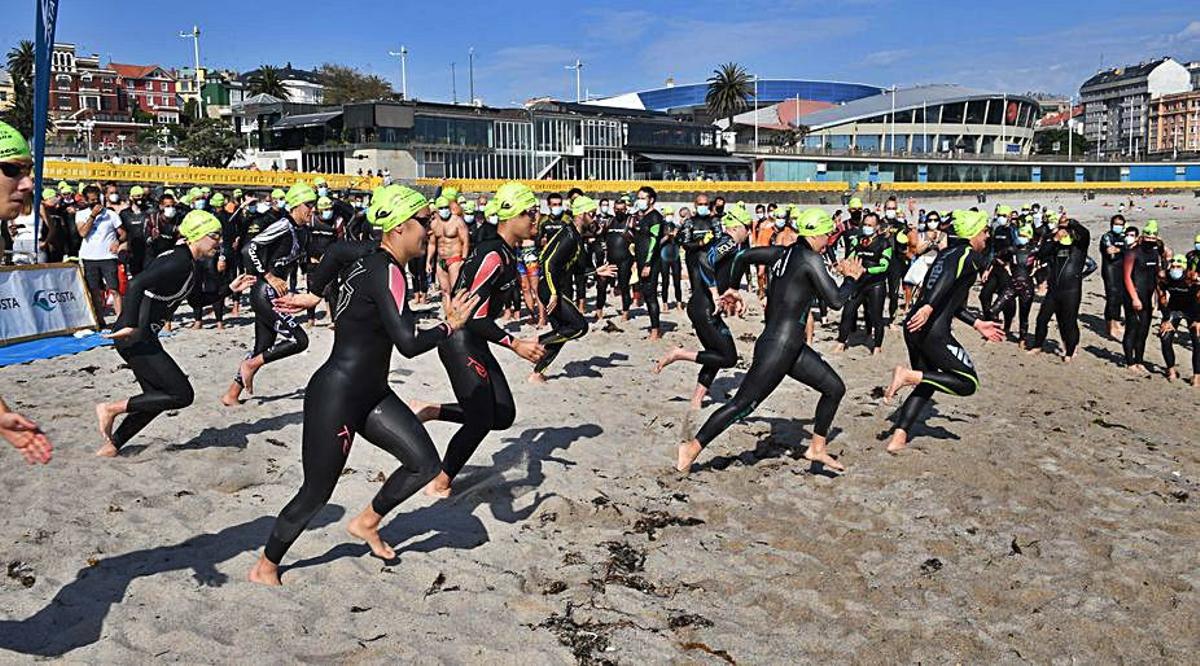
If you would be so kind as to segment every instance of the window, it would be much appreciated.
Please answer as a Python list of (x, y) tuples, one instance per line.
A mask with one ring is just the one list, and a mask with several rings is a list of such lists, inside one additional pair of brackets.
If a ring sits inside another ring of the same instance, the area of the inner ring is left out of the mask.
[(965, 103), (944, 104), (943, 109), (941, 122), (944, 124), (962, 123), (964, 117)]
[(163, 92), (167, 92), (169, 91), (168, 84), (167, 82), (161, 82), (160, 86), (160, 90)]
[(985, 108), (987, 104), (987, 100), (972, 100), (967, 103), (966, 120), (966, 124), (983, 124), (985, 116)]

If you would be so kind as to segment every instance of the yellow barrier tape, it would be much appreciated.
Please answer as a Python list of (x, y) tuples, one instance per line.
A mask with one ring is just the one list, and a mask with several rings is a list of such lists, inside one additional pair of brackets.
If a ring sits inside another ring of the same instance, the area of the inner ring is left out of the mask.
[(1041, 191), (1162, 190), (1175, 190), (1200, 189), (1200, 182), (1196, 181), (1104, 181), (1100, 182), (972, 182), (955, 183), (951, 182), (927, 183), (914, 183), (900, 182), (880, 184), (879, 190), (928, 191), (970, 191), (975, 192), (1018, 191)]
[[(633, 192), (643, 185), (650, 185), (659, 193), (704, 191), (728, 194), (746, 192), (843, 192), (849, 188), (848, 183), (837, 181), (830, 182), (742, 181), (660, 181), (604, 180), (521, 180), (537, 192), (565, 192), (575, 186), (589, 192)], [(499, 179), (425, 179), (416, 179), (416, 185), (435, 187), (439, 185), (456, 187), (462, 192), (493, 192), (509, 180)]]
[(45, 164), (45, 179), (52, 180), (92, 181), (116, 181), (146, 183), (165, 183), (173, 185), (193, 185), (244, 186), (261, 188), (288, 187), (298, 180), (312, 181), (318, 177), (324, 178), (332, 189), (356, 189), (369, 190), (382, 185), (382, 178), (351, 175), (190, 167), (139, 165), (116, 165), (103, 163), (54, 161), (48, 160)]

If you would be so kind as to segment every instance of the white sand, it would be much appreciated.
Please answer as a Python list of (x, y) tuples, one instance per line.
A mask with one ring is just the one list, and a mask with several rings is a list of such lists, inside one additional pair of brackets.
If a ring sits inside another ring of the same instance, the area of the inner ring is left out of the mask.
[[(871, 396), (905, 355), (901, 337), (889, 331), (882, 358), (869, 358), (861, 346), (831, 361), (848, 383), (830, 448), (850, 469), (841, 479), (812, 474), (798, 454), (808, 437), (815, 393), (788, 380), (753, 416), (715, 441), (690, 479), (670, 473), (697, 367), (680, 363), (653, 377), (651, 362), (670, 345), (696, 346), (685, 316), (675, 312), (664, 343), (647, 343), (644, 316), (567, 345), (544, 388), (523, 383), (529, 366), (498, 350), (519, 404), (515, 427), (487, 438), (446, 502), (417, 496), (397, 509), (384, 533), (401, 559), (387, 567), (347, 536), (342, 525), (370, 499), (394, 462), (360, 439), (331, 505), (289, 553), (282, 590), (244, 582), (278, 511), (300, 485), (301, 394), (309, 376), (325, 359), (332, 334), (318, 327), (308, 353), (266, 368), (255, 381), (261, 396), (232, 411), (217, 402), (252, 336), (251, 329), (181, 331), (164, 342), (196, 386), (197, 404), (154, 422), (118, 460), (97, 460), (93, 403), (136, 393), (133, 378), (110, 348), (0, 370), (4, 398), (42, 423), (58, 448), (49, 467), (27, 468), (11, 450), (0, 454), (0, 485), (7, 508), (0, 520), (6, 577), (0, 577), (0, 661), (47, 655), (88, 663), (169, 661), (262, 663), (423, 661), (540, 664), (579, 661), (724, 663), (867, 662), (1184, 662), (1194, 660), (1200, 631), (1199, 391), (1157, 376), (1134, 380), (1113, 362), (1121, 345), (1098, 334), (1101, 280), (1087, 280), (1080, 355), (1070, 367), (1050, 355), (1027, 357), (1010, 344), (986, 346), (965, 326), (957, 330), (981, 370), (982, 390), (968, 400), (942, 396), (908, 454), (894, 459), (882, 451), (889, 410)], [(415, 360), (394, 360), (393, 386), (400, 396), (452, 400), (444, 371), (432, 352)], [(1195, 200), (1176, 194), (1184, 210), (1152, 210), (1130, 216), (1135, 225), (1157, 216), (1170, 243), (1182, 248), (1199, 229)], [(716, 380), (720, 400), (739, 382), (761, 322), (755, 313), (731, 322), (744, 362)], [(1041, 196), (1042, 203), (1065, 203), (1099, 234), (1116, 196), (1079, 206), (1079, 195)], [(453, 427), (434, 423), (430, 429), (441, 450)], [(827, 353), (833, 331), (819, 331), (817, 349)], [(1159, 363), (1158, 341), (1151, 338), (1146, 357)], [(938, 209), (971, 203), (938, 201)]]

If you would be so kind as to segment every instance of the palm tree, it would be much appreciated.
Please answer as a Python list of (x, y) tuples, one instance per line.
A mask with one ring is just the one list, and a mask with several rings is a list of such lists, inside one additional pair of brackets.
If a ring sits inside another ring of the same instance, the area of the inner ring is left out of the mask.
[(7, 69), (13, 80), (14, 86), (31, 86), (34, 61), (34, 45), (32, 41), (22, 40), (7, 53), (6, 60)]
[(291, 97), (283, 83), (279, 68), (267, 65), (262, 65), (256, 74), (249, 79), (249, 91), (250, 95), (266, 94), (286, 101)]
[(33, 84), (32, 80), (34, 61), (34, 44), (28, 40), (22, 40), (17, 46), (12, 48), (6, 55), (6, 67), (11, 77), (14, 90), (14, 98), (12, 106), (0, 116), (6, 122), (13, 126), (24, 136), (31, 136), (33, 132)]
[(733, 123), (733, 116), (745, 110), (752, 92), (752, 79), (744, 67), (738, 64), (730, 62), (719, 66), (707, 81), (708, 85), (705, 100), (710, 115), (714, 118), (727, 118), (731, 130)]

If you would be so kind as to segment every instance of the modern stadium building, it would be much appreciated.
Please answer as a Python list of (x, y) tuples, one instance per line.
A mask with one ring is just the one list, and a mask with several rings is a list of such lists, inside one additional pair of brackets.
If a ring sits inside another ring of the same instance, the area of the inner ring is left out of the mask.
[[(767, 106), (790, 100), (799, 100), (813, 103), (815, 108), (827, 108), (855, 100), (880, 94), (884, 89), (877, 86), (855, 83), (794, 79), (765, 78), (757, 81), (755, 86), (758, 106)], [(686, 84), (670, 84), (661, 88), (628, 93), (596, 100), (588, 103), (609, 107), (666, 112), (674, 114), (704, 112), (708, 82)]]

